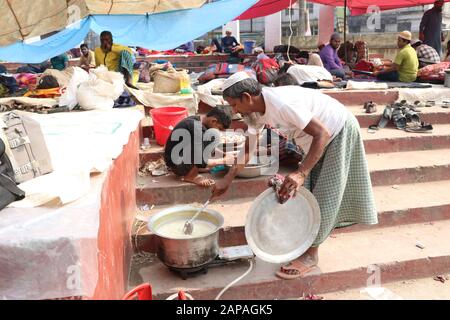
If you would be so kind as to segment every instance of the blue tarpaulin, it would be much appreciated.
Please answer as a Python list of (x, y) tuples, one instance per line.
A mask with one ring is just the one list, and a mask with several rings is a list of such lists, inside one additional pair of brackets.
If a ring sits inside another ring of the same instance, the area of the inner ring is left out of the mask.
[(113, 33), (115, 43), (130, 46), (138, 46), (160, 51), (173, 49), (233, 20), (257, 2), (257, 0), (222, 0), (208, 4), (196, 9), (181, 10), (149, 15), (96, 15), (90, 16), (73, 25), (45, 39), (32, 43), (19, 42), (5, 47), (0, 47), (0, 60), (19, 63), (40, 63), (53, 57), (68, 51), (82, 43), (88, 32), (92, 30), (99, 33), (107, 29)]

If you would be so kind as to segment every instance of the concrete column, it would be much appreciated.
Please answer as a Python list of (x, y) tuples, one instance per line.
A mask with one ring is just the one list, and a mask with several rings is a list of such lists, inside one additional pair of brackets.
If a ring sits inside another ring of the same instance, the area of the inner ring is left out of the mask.
[(321, 5), (320, 9), (319, 18), (319, 44), (322, 43), (328, 43), (330, 39), (331, 34), (333, 34), (334, 30), (334, 16), (335, 8), (332, 6)]
[(282, 39), (281, 16), (281, 12), (279, 12), (265, 17), (265, 52), (273, 52), (274, 47), (282, 44)]
[(222, 29), (222, 36), (225, 36), (226, 30), (230, 29), (232, 31), (233, 35), (240, 44), (240, 21), (230, 21), (232, 22), (228, 22)]

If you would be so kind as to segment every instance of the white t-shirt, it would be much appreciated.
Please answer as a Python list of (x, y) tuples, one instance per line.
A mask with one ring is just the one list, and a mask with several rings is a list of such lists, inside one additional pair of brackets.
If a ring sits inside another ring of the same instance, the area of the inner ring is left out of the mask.
[(306, 82), (315, 82), (321, 80), (326, 80), (333, 81), (333, 77), (329, 71), (324, 68), (319, 66), (309, 65), (294, 65), (288, 69), (287, 73), (293, 76), (298, 82), (301, 85)]
[(329, 131), (332, 136), (329, 143), (338, 135), (343, 128), (350, 113), (345, 106), (335, 99), (316, 90), (304, 88), (297, 86), (284, 86), (274, 88), (264, 87), (262, 93), (265, 101), (266, 111), (264, 115), (260, 114), (255, 114), (249, 126), (248, 132), (253, 135), (261, 132), (266, 124), (278, 129), (290, 138), (293, 138), (296, 144), (302, 147), (305, 152), (308, 153), (312, 142), (312, 137), (303, 131), (308, 125), (313, 117), (317, 118)]

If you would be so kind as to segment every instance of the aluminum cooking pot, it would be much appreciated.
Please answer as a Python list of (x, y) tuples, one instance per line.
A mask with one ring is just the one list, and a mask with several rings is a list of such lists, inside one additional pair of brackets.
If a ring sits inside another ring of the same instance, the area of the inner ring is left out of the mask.
[(150, 218), (148, 222), (148, 228), (156, 236), (157, 242), (157, 257), (167, 266), (179, 269), (187, 269), (201, 267), (216, 259), (219, 254), (219, 233), (224, 223), (224, 217), (219, 213), (210, 209), (206, 209), (201, 213), (197, 219), (207, 221), (213, 224), (215, 227), (210, 233), (199, 237), (185, 238), (172, 238), (158, 234), (158, 229), (163, 225), (169, 222), (177, 220), (187, 221), (188, 219), (192, 218), (199, 208), (192, 206), (177, 206), (162, 211)]

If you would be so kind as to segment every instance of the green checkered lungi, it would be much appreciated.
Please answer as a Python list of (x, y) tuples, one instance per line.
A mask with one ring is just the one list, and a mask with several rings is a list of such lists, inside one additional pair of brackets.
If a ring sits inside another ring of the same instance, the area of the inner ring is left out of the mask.
[(343, 129), (327, 147), (322, 157), (313, 169), (307, 178), (304, 186), (313, 193), (317, 200), (321, 211), (321, 224), (318, 235), (313, 245), (314, 248), (323, 243), (334, 229), (355, 224), (378, 224), (378, 219), (364, 147), (360, 132), (360, 127), (356, 118), (349, 111), (347, 120)]
[(120, 60), (118, 68), (120, 69), (116, 71), (123, 73), (121, 74), (124, 74), (123, 70), (126, 70), (131, 77), (133, 77), (133, 73), (134, 65), (133, 58), (130, 52), (123, 50), (120, 54)]

